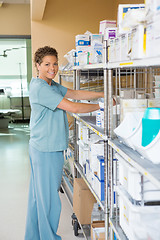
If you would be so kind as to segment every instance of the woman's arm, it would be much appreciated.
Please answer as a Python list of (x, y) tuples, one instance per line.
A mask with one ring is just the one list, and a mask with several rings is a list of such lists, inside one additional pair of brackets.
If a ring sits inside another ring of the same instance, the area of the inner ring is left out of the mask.
[(99, 104), (92, 104), (82, 103), (78, 103), (72, 102), (64, 98), (63, 98), (61, 102), (58, 104), (57, 108), (59, 108), (66, 111), (74, 113), (86, 113), (95, 111), (100, 109)]
[(88, 100), (98, 98), (103, 98), (104, 96), (104, 92), (96, 92), (92, 91), (80, 90), (74, 90), (67, 88), (67, 92), (65, 96), (67, 98), (73, 99), (76, 100)]

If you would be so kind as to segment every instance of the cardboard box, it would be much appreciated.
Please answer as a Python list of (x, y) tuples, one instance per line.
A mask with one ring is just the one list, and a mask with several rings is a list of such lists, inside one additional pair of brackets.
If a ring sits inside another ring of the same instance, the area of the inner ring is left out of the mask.
[(73, 199), (73, 210), (77, 217), (79, 222), (82, 224), (91, 224), (91, 215), (93, 207), (93, 205), (96, 201), (93, 195), (90, 191), (88, 187), (82, 178), (75, 178), (74, 181)]
[(104, 228), (105, 226), (105, 222), (103, 221), (93, 221), (93, 223), (91, 225), (91, 240), (94, 240), (95, 238), (95, 230), (99, 228)]
[(105, 232), (96, 232), (95, 235), (95, 240), (105, 240)]

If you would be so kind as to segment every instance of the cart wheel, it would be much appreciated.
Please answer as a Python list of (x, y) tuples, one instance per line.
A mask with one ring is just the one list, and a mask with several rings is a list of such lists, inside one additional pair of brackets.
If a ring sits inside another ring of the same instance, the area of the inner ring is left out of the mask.
[(78, 236), (78, 226), (79, 228), (78, 224), (79, 225), (78, 221), (74, 221), (74, 226), (73, 224), (74, 231), (74, 235), (77, 236)]

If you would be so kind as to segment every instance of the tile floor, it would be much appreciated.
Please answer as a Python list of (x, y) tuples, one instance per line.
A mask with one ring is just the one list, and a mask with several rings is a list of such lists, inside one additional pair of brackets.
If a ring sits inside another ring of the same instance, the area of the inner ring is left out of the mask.
[[(23, 240), (24, 238), (25, 223), (27, 207), (28, 195), (29, 182), (30, 174), (30, 167), (28, 154), (28, 150), (29, 130), (28, 125), (16, 124), (11, 124), (8, 130), (0, 129), (0, 240)], [(62, 210), (58, 232), (62, 237), (63, 240), (75, 240), (84, 239), (84, 238), (81, 232), (78, 237), (74, 237), (71, 221), (72, 209), (68, 202), (64, 194), (60, 194), (62, 205)]]

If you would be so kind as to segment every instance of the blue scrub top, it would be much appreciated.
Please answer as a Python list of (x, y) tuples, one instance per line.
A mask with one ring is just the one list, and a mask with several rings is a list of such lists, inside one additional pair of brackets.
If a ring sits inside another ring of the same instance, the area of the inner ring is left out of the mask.
[(67, 91), (67, 88), (59, 84), (52, 80), (51, 86), (43, 79), (36, 78), (32, 78), (30, 85), (29, 94), (30, 103), (31, 107), (30, 130), (31, 130), (30, 137), (30, 144), (36, 149), (43, 152), (63, 151), (63, 150), (67, 149), (68, 145), (68, 135), (69, 137), (68, 120), (65, 111), (56, 107), (61, 102)]

